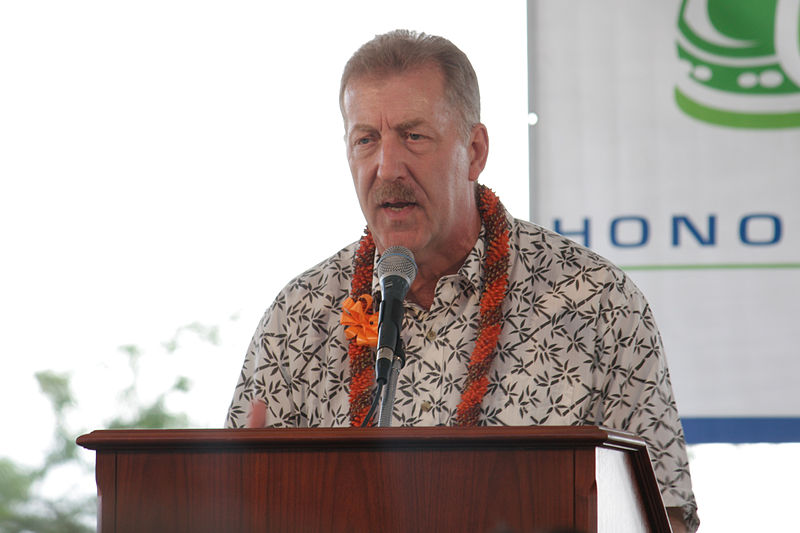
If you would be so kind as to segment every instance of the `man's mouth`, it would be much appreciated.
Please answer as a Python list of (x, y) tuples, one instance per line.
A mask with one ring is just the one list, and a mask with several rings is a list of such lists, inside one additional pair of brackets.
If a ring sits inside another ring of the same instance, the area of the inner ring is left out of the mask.
[(418, 206), (417, 199), (411, 187), (398, 181), (391, 181), (387, 183), (381, 183), (373, 192), (376, 203), (385, 212), (402, 214)]
[(401, 210), (408, 207), (412, 207), (417, 204), (413, 202), (397, 201), (391, 202), (385, 202), (381, 204), (381, 208), (385, 208), (390, 209), (397, 211)]

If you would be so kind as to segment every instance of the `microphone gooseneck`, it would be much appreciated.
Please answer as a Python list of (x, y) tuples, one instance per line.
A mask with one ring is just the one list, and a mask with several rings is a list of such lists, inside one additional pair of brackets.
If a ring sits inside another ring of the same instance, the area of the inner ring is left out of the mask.
[(394, 357), (402, 353), (400, 333), (404, 311), (403, 303), (406, 295), (417, 273), (417, 268), (413, 254), (409, 249), (401, 246), (391, 246), (383, 253), (377, 264), (377, 272), (381, 288), (382, 298), (379, 310), (378, 341), (376, 363), (376, 382), (381, 383), (386, 383), (388, 379)]

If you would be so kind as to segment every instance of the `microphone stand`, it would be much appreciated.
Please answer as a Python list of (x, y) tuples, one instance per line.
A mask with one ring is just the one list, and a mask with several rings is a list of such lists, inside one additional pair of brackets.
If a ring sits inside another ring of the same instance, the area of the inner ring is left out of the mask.
[(404, 344), (399, 337), (393, 359), (392, 364), (387, 383), (382, 396), (379, 411), (378, 427), (391, 427), (391, 425), (396, 388), (400, 369), (405, 365), (405, 357)]

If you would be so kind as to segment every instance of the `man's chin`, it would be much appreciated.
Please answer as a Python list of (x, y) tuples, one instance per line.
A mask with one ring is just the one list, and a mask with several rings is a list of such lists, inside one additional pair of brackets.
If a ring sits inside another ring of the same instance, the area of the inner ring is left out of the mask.
[(381, 253), (391, 246), (401, 246), (409, 249), (414, 253), (420, 246), (420, 237), (418, 233), (405, 231), (395, 231), (377, 232), (373, 231), (373, 237), (379, 252)]

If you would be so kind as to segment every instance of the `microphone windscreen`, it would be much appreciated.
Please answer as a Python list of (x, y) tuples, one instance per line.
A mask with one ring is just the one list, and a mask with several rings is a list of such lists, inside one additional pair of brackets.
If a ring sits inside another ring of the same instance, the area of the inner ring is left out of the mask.
[(410, 287), (413, 282), (417, 273), (417, 266), (414, 259), (413, 253), (407, 248), (400, 246), (392, 246), (385, 250), (378, 261), (377, 270), (378, 278), (381, 279), (388, 275), (398, 275), (404, 278)]

